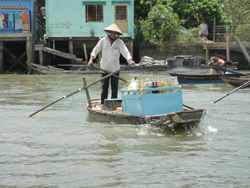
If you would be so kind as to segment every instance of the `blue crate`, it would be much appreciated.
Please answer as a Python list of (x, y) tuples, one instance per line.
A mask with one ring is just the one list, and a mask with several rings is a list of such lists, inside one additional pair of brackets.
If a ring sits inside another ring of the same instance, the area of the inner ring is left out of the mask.
[[(136, 90), (121, 89), (122, 94), (122, 98), (123, 112), (128, 113), (134, 115), (141, 116), (139, 115), (146, 116), (164, 114), (171, 113), (169, 112), (183, 111), (183, 107), (182, 90), (180, 84), (179, 86), (167, 87), (155, 88), (151, 88)], [(146, 92), (158, 91), (160, 90), (167, 90), (170, 91), (165, 93), (161, 93), (143, 94)]]

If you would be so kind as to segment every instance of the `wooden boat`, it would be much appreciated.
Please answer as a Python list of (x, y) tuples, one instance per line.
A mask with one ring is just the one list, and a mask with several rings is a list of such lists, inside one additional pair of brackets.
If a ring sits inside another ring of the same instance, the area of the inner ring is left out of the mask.
[[(87, 87), (85, 87), (86, 92), (88, 100), (87, 109), (91, 117), (94, 121), (121, 124), (134, 124), (132, 125), (148, 124), (165, 129), (185, 128), (189, 128), (197, 126), (201, 121), (206, 113), (204, 109), (194, 109), (182, 104), (182, 93), (180, 84), (178, 86), (155, 88), (145, 88), (138, 90), (121, 89), (122, 95), (122, 99), (106, 99), (104, 103), (104, 108), (100, 106), (100, 100), (90, 100)], [(151, 91), (161, 91), (167, 91), (162, 93), (144, 93)]]
[(239, 77), (243, 75), (237, 74), (229, 74), (219, 75), (201, 74), (186, 74), (172, 73), (168, 73), (172, 76), (173, 76), (177, 77), (179, 82), (181, 83), (196, 84), (201, 84), (218, 83), (225, 83), (225, 81), (221, 79), (222, 76), (227, 77)]
[[(97, 109), (93, 108), (93, 106), (89, 106), (87, 103), (87, 109), (91, 118), (96, 121), (101, 122), (120, 124), (131, 124), (135, 125), (148, 124), (161, 128), (161, 129), (190, 128), (197, 126), (202, 120), (204, 116), (206, 113), (205, 109), (192, 109), (184, 107), (183, 111), (172, 112), (165, 114), (147, 116), (143, 116), (133, 115), (129, 113), (124, 113), (119, 111), (113, 110), (108, 109), (108, 106), (105, 106), (105, 110)], [(100, 100), (92, 100), (91, 103), (94, 104), (100, 104)]]
[[(230, 84), (230, 85), (238, 87), (249, 81), (250, 81), (250, 76), (233, 77), (222, 76), (221, 79), (226, 83)], [(250, 87), (250, 85), (246, 86), (249, 87)]]
[(42, 74), (47, 75), (67, 74), (95, 74), (100, 73), (97, 71), (89, 70), (87, 66), (81, 65), (77, 65), (77, 68), (73, 68), (75, 67), (73, 64), (72, 69), (73, 70), (65, 70), (61, 68), (57, 68), (50, 65), (46, 66), (44, 66), (32, 63), (28, 61), (25, 63), (34, 70)]

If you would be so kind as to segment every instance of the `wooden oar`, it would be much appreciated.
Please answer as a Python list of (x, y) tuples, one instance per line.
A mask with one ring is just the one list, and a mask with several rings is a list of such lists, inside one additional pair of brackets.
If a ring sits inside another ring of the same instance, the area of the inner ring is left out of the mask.
[[(92, 65), (93, 67), (104, 72), (108, 74), (112, 73), (111, 72), (101, 68), (93, 64)], [(112, 75), (115, 77), (122, 80), (122, 81), (127, 82), (126, 80), (116, 75)]]
[(183, 104), (183, 106), (192, 110), (194, 110), (194, 108), (188, 106)]
[(94, 82), (89, 85), (88, 85), (84, 88), (87, 88), (101, 81), (102, 80), (103, 80), (111, 76), (112, 76), (120, 71), (125, 69), (131, 66), (130, 65), (130, 64), (114, 72), (109, 74)]
[(250, 81), (247, 82), (243, 84), (237, 88), (228, 93), (224, 96), (212, 103), (214, 104), (224, 98), (235, 92), (240, 89), (243, 88), (248, 87), (246, 86), (250, 85)]
[(63, 99), (65, 99), (83, 90), (82, 88), (77, 89), (79, 90), (73, 91), (74, 92), (67, 94), (69, 95), (64, 96), (57, 100), (46, 106), (41, 109), (30, 115), (28, 116), (31, 117), (37, 113), (54, 104), (59, 101)]

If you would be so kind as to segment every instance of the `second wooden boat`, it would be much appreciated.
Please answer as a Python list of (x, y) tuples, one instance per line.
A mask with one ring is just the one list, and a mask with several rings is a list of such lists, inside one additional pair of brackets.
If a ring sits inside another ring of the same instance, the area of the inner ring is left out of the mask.
[(239, 77), (243, 75), (237, 74), (229, 74), (219, 75), (201, 74), (184, 74), (172, 73), (168, 73), (172, 76), (176, 76), (177, 77), (179, 82), (181, 83), (196, 84), (201, 84), (218, 83), (225, 83), (225, 81), (221, 79), (222, 76), (227, 77)]
[[(225, 82), (233, 86), (239, 87), (240, 86), (249, 81), (250, 81), (250, 76), (233, 77), (222, 76), (221, 79)], [(250, 85), (246, 86), (249, 87), (250, 87)]]

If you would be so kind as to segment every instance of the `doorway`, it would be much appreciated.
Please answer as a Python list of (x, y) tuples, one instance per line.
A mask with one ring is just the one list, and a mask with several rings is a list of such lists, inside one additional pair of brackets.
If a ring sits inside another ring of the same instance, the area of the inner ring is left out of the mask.
[(120, 28), (123, 33), (128, 33), (128, 5), (126, 4), (120, 4), (118, 5), (119, 4), (115, 5), (115, 24)]

